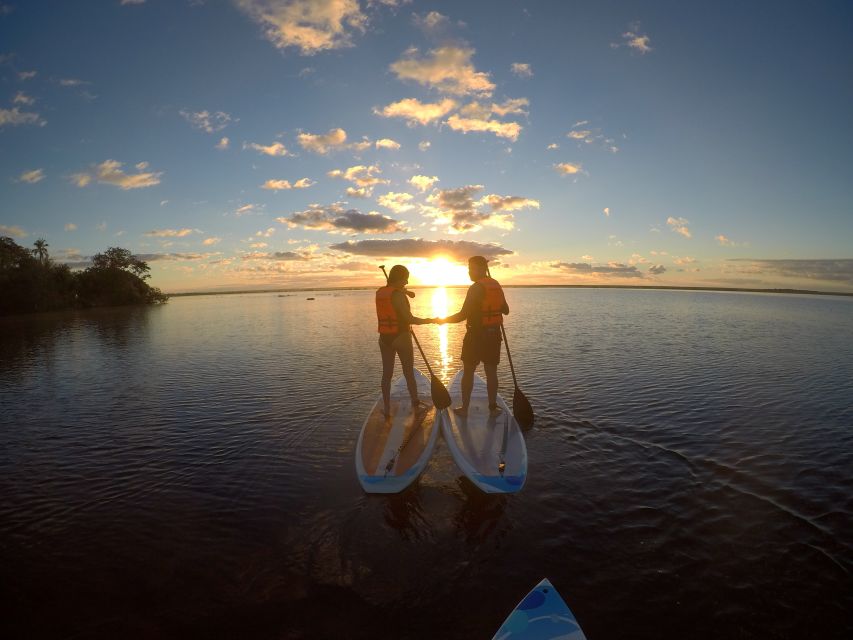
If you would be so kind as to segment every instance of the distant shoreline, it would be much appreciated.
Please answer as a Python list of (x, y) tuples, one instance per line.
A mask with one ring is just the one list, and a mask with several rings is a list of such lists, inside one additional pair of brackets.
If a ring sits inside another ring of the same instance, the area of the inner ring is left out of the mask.
[[(589, 285), (577, 284), (555, 285), (514, 285), (508, 284), (503, 287), (509, 288), (596, 289), (666, 290), (683, 291), (699, 291), (753, 293), (786, 294), (853, 297), (853, 293), (792, 289), (770, 289), (726, 287), (707, 287), (636, 285)], [(280, 288), (270, 289), (169, 293), (169, 297), (180, 297), (218, 295), (229, 295), (259, 293), (294, 293), (371, 290), (377, 288), (372, 286), (353, 286), (349, 287)], [(411, 290), (432, 289), (438, 287), (412, 287)], [(446, 288), (465, 288), (467, 285), (453, 285)]]

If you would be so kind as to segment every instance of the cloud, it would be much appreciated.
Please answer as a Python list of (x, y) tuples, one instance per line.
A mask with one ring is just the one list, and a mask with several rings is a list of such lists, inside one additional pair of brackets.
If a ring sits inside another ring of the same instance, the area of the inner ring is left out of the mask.
[(683, 257), (679, 257), (674, 260), (675, 263), (679, 265), (685, 265), (697, 263), (698, 261), (697, 259), (687, 256)]
[(34, 70), (31, 71), (26, 71), (18, 72), (19, 79), (23, 81), (35, 78), (38, 72)]
[(550, 143), (546, 148), (546, 150), (555, 150), (559, 149), (559, 145), (555, 143)]
[(263, 205), (258, 205), (251, 203), (240, 206), (233, 212), (237, 217), (244, 215), (253, 214), (257, 212), (258, 210), (263, 208)]
[(255, 237), (260, 237), (269, 238), (275, 234), (276, 229), (274, 227), (270, 227), (265, 230), (260, 230), (255, 233)]
[(413, 195), (406, 193), (394, 192), (390, 192), (379, 197), (377, 201), (380, 205), (390, 209), (398, 214), (414, 209), (416, 207), (411, 202)]
[(522, 127), (518, 123), (512, 122), (504, 122), (474, 118), (463, 118), (454, 113), (446, 122), (451, 129), (465, 133), (474, 132), (490, 132), (499, 137), (505, 138), (515, 142), (520, 134)]
[(434, 176), (431, 177), (423, 175), (416, 175), (408, 180), (409, 184), (417, 188), (419, 191), (424, 192), (432, 187), (435, 183), (439, 182), (439, 178)]
[(589, 126), (589, 121), (579, 121), (573, 125), (572, 130), (567, 133), (567, 137), (577, 142), (579, 146), (584, 145), (597, 145), (605, 148), (614, 153), (619, 151), (614, 139), (606, 136), (597, 128), (590, 129), (581, 127)]
[(144, 235), (151, 237), (184, 237), (193, 233), (193, 229), (187, 228), (181, 229), (165, 229), (153, 230), (145, 233)]
[(330, 249), (350, 254), (383, 258), (401, 257), (406, 258), (432, 258), (441, 256), (460, 263), (466, 263), (469, 257), (480, 254), (488, 259), (493, 259), (503, 256), (513, 255), (514, 252), (496, 244), (471, 242), (473, 241), (430, 240), (406, 238), (397, 240), (372, 240), (348, 241), (337, 244), (330, 245)]
[(508, 99), (502, 104), (492, 103), (491, 108), (491, 112), (503, 117), (504, 116), (514, 114), (518, 114), (527, 115), (527, 111), (525, 107), (529, 107), (529, 100), (523, 97), (522, 98)]
[(583, 172), (582, 165), (578, 163), (560, 163), (554, 165), (554, 169), (559, 173), (566, 175), (575, 175)]
[(257, 252), (246, 254), (241, 257), (242, 260), (262, 260), (285, 261), (301, 261), (310, 260), (310, 256), (308, 253), (290, 252), (279, 252), (265, 253)]
[(540, 205), (539, 201), (532, 199), (516, 196), (503, 196), (493, 194), (482, 197), (480, 204), (488, 204), (493, 211), (514, 211), (529, 208), (539, 209)]
[(606, 217), (610, 217), (610, 212), (611, 214), (609, 207), (605, 207), (603, 210), (603, 212)]
[(94, 180), (103, 184), (110, 184), (125, 190), (150, 187), (159, 184), (163, 172), (148, 172), (144, 171), (148, 166), (147, 161), (135, 165), (139, 173), (131, 174), (125, 173), (122, 169), (122, 163), (109, 159), (96, 166), (90, 171), (71, 175), (70, 177), (73, 183), (80, 188), (88, 185)]
[(748, 263), (749, 273), (761, 273), (779, 276), (853, 285), (853, 259), (732, 259), (725, 262), (730, 263)]
[(326, 231), (332, 233), (394, 233), (408, 231), (400, 222), (383, 215), (373, 212), (365, 214), (353, 209), (345, 210), (340, 204), (336, 203), (325, 207), (315, 205), (304, 211), (295, 213), (288, 217), (280, 217), (275, 220), (292, 228), (301, 228)]
[(68, 232), (77, 230), (78, 226), (74, 223), (66, 223), (64, 226), (64, 230)]
[(301, 189), (308, 188), (314, 184), (316, 184), (307, 178), (302, 178), (291, 184), (288, 180), (278, 179), (271, 179), (266, 181), (261, 188), (277, 191), (282, 190)]
[(322, 155), (326, 155), (329, 151), (344, 148), (346, 145), (347, 135), (344, 129), (336, 128), (330, 130), (325, 134), (320, 134), (300, 133), (297, 137), (299, 144), (306, 150)]
[(262, 27), (265, 36), (276, 48), (285, 48), (292, 47), (298, 49), (301, 55), (313, 55), (322, 51), (342, 48), (352, 46), (352, 33), (357, 32), (365, 32), (367, 17), (361, 10), (357, 0), (236, 0), (236, 5)]
[(737, 242), (732, 240), (724, 235), (721, 234), (715, 237), (720, 246), (737, 247), (745, 247), (750, 245), (746, 242)]
[(202, 243), (205, 246), (213, 246), (219, 243), (222, 239), (218, 237), (211, 237), (204, 239)]
[(688, 227), (689, 221), (686, 219), (681, 217), (677, 218), (672, 217), (668, 217), (667, 223), (674, 232), (678, 233), (687, 238), (691, 238), (692, 236)]
[(328, 177), (344, 179), (351, 182), (360, 189), (365, 190), (356, 192), (356, 197), (361, 197), (363, 192), (368, 197), (371, 195), (373, 186), (380, 184), (387, 184), (391, 181), (377, 177), (379, 176), (375, 175), (381, 173), (380, 168), (376, 165), (367, 166), (363, 165), (357, 165), (342, 171), (337, 169), (327, 172)]
[(17, 106), (10, 109), (0, 109), (0, 127), (9, 125), (13, 126), (22, 125), (34, 125), (43, 126), (48, 123), (38, 113), (21, 111)]
[(401, 148), (401, 145), (397, 142), (391, 139), (383, 138), (375, 142), (375, 147), (378, 149), (386, 149), (397, 150)]
[(39, 182), (45, 178), (44, 169), (39, 169), (41, 168), (23, 172), (18, 178), (18, 182), (24, 182), (30, 184), (34, 184)]
[(230, 145), (230, 139), (227, 137), (222, 137), (219, 142), (214, 147), (219, 150), (227, 150)]
[(422, 85), (455, 95), (477, 95), (490, 96), (495, 87), (487, 73), (476, 71), (470, 60), (474, 53), (473, 49), (448, 45), (431, 51), (429, 57), (417, 58), (417, 49), (411, 49), (404, 53), (404, 57), (389, 66), (399, 80), (412, 80)]
[(13, 98), (13, 104), (20, 104), (29, 106), (35, 103), (35, 99), (19, 90)]
[(623, 264), (615, 262), (610, 262), (606, 265), (599, 265), (595, 266), (589, 263), (570, 263), (558, 262), (551, 265), (552, 267), (571, 274), (610, 277), (631, 278), (642, 278), (643, 274), (638, 270), (636, 266)]
[(190, 252), (188, 253), (165, 253), (137, 254), (135, 257), (146, 262), (163, 261), (199, 261), (208, 259), (222, 254), (218, 252), (197, 253)]
[(357, 198), (366, 199), (372, 197), (372, 187), (357, 188), (353, 187), (347, 187), (345, 194), (350, 197)]
[(661, 275), (667, 271), (666, 266), (658, 264), (648, 266), (648, 273), (655, 275)]
[(89, 82), (74, 78), (64, 78), (59, 80), (60, 86), (65, 87), (73, 87), (90, 84)]
[(121, 5), (135, 5), (144, 4), (146, 0), (121, 0)]
[(427, 141), (423, 141), (418, 144), (418, 147), (421, 152), (425, 151), (431, 147), (431, 142)]
[(511, 68), (511, 72), (515, 75), (521, 78), (529, 78), (533, 76), (533, 73), (531, 65), (527, 63), (512, 63)]
[(248, 148), (253, 149), (265, 155), (276, 157), (282, 157), (290, 155), (285, 146), (279, 142), (275, 142), (267, 146), (256, 143), (252, 143), (244, 144), (244, 149)]
[(650, 44), (650, 40), (647, 35), (639, 33), (640, 28), (640, 24), (634, 24), (629, 27), (629, 30), (623, 33), (621, 43), (611, 43), (611, 48), (628, 47), (644, 55), (653, 50)]
[(23, 238), (28, 236), (28, 233), (22, 228), (18, 226), (0, 224), (0, 235), (5, 235), (13, 237)]
[(222, 111), (212, 112), (205, 110), (197, 112), (193, 112), (186, 110), (180, 110), (180, 115), (186, 119), (194, 128), (202, 130), (208, 133), (214, 133), (223, 129), (231, 123), (233, 119), (231, 115)]
[(448, 113), (457, 107), (457, 101), (447, 98), (435, 103), (423, 103), (414, 98), (408, 98), (389, 104), (380, 110), (374, 109), (375, 114), (388, 118), (404, 118), (410, 127), (419, 124), (424, 126), (441, 119)]
[(427, 35), (433, 37), (440, 37), (450, 29), (451, 23), (448, 17), (436, 11), (431, 11), (423, 15), (413, 14), (413, 22), (415, 26), (423, 31)]

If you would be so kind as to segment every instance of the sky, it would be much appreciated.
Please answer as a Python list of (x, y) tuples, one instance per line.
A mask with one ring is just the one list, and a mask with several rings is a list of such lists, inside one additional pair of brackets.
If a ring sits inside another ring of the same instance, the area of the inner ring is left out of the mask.
[(379, 265), (406, 264), (412, 272), (411, 284), (465, 284), (467, 257), (489, 257), (495, 277), (505, 284), (583, 284), (790, 288), (853, 293), (853, 4), (846, 0), (815, 2), (567, 1), (245, 0), (111, 0), (78, 2), (0, 0), (0, 233), (26, 246), (43, 237), (54, 259), (80, 269), (107, 247), (124, 246), (149, 263), (152, 284), (168, 292), (381, 285)]

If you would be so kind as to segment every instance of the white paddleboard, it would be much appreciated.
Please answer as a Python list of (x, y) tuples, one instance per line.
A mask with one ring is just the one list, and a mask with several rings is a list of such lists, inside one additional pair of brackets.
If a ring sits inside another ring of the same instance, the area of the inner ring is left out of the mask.
[(355, 453), (356, 469), (359, 481), (364, 490), (369, 493), (397, 493), (409, 486), (423, 471), (433, 451), (439, 429), (436, 409), (432, 404), (429, 379), (416, 368), (414, 372), (420, 399), (430, 406), (428, 410), (417, 413), (413, 412), (406, 382), (404, 376), (391, 383), (391, 417), (387, 420), (383, 414), (383, 400), (381, 394), (368, 416), (360, 432)]
[(543, 579), (514, 609), (494, 636), (492, 640), (587, 640), (574, 615), (553, 586), (547, 579)]
[[(503, 398), (498, 394), (496, 403), (503, 411), (497, 415), (490, 415), (485, 381), (476, 374), (467, 417), (459, 416), (452, 408), (442, 412), (441, 418), (443, 434), (456, 464), (474, 484), (486, 493), (515, 493), (523, 487), (527, 473), (527, 454), (525, 442), (518, 424)], [(460, 369), (452, 380), (449, 390), (454, 407), (461, 406), (461, 381), (463, 373)]]

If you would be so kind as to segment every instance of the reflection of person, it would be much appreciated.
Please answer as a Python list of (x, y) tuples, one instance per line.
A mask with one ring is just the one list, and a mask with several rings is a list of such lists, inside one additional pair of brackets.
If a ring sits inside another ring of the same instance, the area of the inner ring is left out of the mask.
[(417, 386), (414, 376), (414, 361), (411, 325), (434, 323), (436, 319), (426, 319), (413, 316), (404, 288), (408, 284), (409, 270), (402, 265), (395, 265), (389, 271), (387, 285), (377, 290), (375, 299), (379, 334), (379, 345), (382, 358), (383, 370), (381, 382), (385, 417), (390, 418), (390, 386), (395, 363), (395, 357), (399, 356), (407, 386), (411, 399), (413, 411), (421, 411), (426, 409), (427, 405), (419, 400)]
[(462, 396), (462, 406), (453, 409), (459, 415), (467, 415), (476, 367), (482, 362), (486, 373), (488, 398), (490, 413), (496, 414), (501, 411), (496, 402), (498, 389), (497, 366), (500, 360), (502, 316), (510, 313), (502, 288), (498, 282), (487, 275), (487, 259), (481, 256), (474, 256), (468, 260), (469, 277), (474, 282), (469, 288), (461, 311), (438, 321), (441, 323), (454, 323), (466, 320), (467, 329), (462, 346), (463, 375), (461, 384)]

